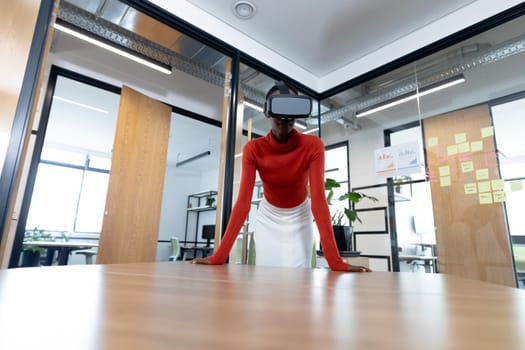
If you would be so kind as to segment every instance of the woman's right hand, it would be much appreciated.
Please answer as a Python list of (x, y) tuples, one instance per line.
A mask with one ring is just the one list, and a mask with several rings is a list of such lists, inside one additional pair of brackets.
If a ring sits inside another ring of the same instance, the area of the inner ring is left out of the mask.
[(191, 264), (199, 264), (212, 265), (212, 263), (207, 257), (205, 258), (196, 258), (190, 261)]

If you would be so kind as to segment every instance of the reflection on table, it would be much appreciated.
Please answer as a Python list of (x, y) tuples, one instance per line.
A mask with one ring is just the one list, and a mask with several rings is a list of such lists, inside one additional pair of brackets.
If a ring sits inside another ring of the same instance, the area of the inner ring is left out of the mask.
[(23, 246), (35, 246), (46, 249), (46, 260), (44, 264), (48, 266), (52, 265), (55, 253), (58, 252), (58, 265), (67, 265), (70, 253), (76, 250), (88, 249), (98, 247), (98, 242), (93, 242), (77, 241), (73, 240), (71, 241), (29, 241), (23, 242)]
[[(299, 269), (238, 265), (210, 266), (180, 262), (98, 265), (0, 270), (0, 349), (77, 350), (116, 349), (136, 350), (193, 349), (297, 349), (304, 350), (357, 349), (422, 350), (465, 349), (525, 349), (525, 293), (517, 289), (441, 274), (424, 274), (379, 272), (352, 274), (320, 269)], [(21, 317), (25, 315), (46, 315), (46, 321), (34, 325), (34, 317)]]

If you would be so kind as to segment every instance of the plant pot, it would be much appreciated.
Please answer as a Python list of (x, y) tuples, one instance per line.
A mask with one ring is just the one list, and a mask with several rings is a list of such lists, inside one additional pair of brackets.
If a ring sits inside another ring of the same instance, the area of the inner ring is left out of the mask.
[(36, 251), (26, 250), (28, 251), (23, 251), (22, 256), (22, 262), (21, 266), (24, 267), (30, 267), (39, 266), (40, 264), (40, 252)]
[(353, 249), (352, 238), (353, 228), (350, 226), (333, 226), (334, 236), (338, 250), (341, 251), (352, 251)]

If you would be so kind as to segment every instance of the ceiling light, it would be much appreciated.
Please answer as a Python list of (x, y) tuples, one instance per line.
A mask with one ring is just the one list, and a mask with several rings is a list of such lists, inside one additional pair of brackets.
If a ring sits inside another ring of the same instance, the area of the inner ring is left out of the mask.
[(88, 109), (102, 113), (106, 114), (110, 113), (108, 111), (100, 108), (95, 107), (85, 104), (72, 100), (68, 99), (58, 96), (54, 95), (53, 98), (54, 99), (71, 104)]
[(171, 66), (157, 61), (139, 53), (122, 46), (119, 46), (108, 40), (97, 36), (87, 31), (60, 19), (57, 19), (54, 25), (56, 29), (107, 50), (127, 58), (168, 75), (171, 74)]
[(175, 166), (178, 167), (182, 165), (199, 159), (203, 157), (211, 155), (211, 153), (210, 151), (206, 151), (193, 156), (188, 158), (184, 160), (176, 162)]
[(317, 131), (320, 129), (317, 127), (312, 129), (302, 132), (304, 133), (302, 134), (309, 134)]
[(403, 103), (438, 91), (455, 85), (466, 81), (462, 73), (451, 78), (443, 80), (437, 83), (428, 86), (421, 89), (417, 92), (413, 92), (406, 94), (400, 96), (394, 99), (389, 100), (385, 102), (371, 107), (362, 111), (356, 113), (356, 117), (363, 117), (370, 114), (381, 111), (386, 109)]
[(263, 112), (263, 108), (258, 105), (255, 104), (245, 100), (244, 99), (243, 104), (246, 106), (261, 112)]
[(233, 4), (232, 9), (233, 12), (235, 16), (239, 18), (244, 20), (252, 18), (255, 14), (256, 12), (256, 8), (254, 4), (249, 1), (241, 0), (242, 1), (237, 1)]
[(296, 120), (295, 122), (295, 126), (301, 129), (306, 130), (308, 128), (306, 122), (305, 122), (301, 120)]

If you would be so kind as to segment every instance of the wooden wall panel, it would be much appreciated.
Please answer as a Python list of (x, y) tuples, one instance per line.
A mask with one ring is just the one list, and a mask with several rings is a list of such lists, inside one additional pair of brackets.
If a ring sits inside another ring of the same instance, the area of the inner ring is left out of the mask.
[(10, 134), (21, 88), (35, 27), (40, 4), (40, 0), (20, 0), (2, 4), (2, 9), (0, 12), (0, 48), (0, 69), (2, 72), (2, 79), (0, 85), (0, 170), (1, 172), (8, 140)]
[(161, 209), (171, 115), (171, 108), (158, 101), (151, 99), (125, 86), (122, 91), (114, 145), (104, 220), (101, 234), (97, 263), (116, 263), (155, 262)]
[(431, 190), (440, 272), (515, 287), (513, 268), (503, 208), (504, 193), (498, 167), (492, 125), (488, 105), (482, 105), (429, 118), (423, 121), (428, 168), (431, 184)]
[[(0, 171), (2, 171), (8, 139), (10, 135), (28, 62), (36, 23), (42, 1), (38, 0), (20, 0), (2, 8), (0, 15), (0, 44), (2, 48), (0, 52), (0, 69), (5, 78), (0, 84)], [(47, 62), (53, 35), (53, 28), (49, 28), (40, 63), (40, 69), (36, 83), (36, 89), (27, 126), (28, 130), (23, 141), (20, 158), (21, 162), (20, 167), (15, 176), (13, 187), (13, 196), (11, 197), (0, 244), (0, 268), (7, 268), (9, 264), (19, 217), (22, 199), (25, 189), (35, 136), (28, 132), (40, 117), (50, 68)], [(53, 12), (56, 13), (59, 0), (55, 0), (53, 4), (54, 8)]]

